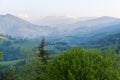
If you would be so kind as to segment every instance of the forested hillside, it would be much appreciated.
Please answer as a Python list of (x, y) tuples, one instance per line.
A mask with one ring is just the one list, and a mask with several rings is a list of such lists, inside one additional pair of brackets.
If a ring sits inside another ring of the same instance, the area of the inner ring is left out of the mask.
[[(103, 17), (92, 19), (74, 22), (75, 21), (62, 22), (63, 24), (60, 25), (56, 24), (53, 26), (38, 26), (26, 21), (12, 15), (8, 14), (9, 15), (0, 16), (0, 26), (1, 30), (0, 35), (0, 68), (0, 80), (120, 80), (120, 64), (119, 66), (120, 58), (120, 31), (119, 33), (120, 27), (120, 19), (108, 17)], [(63, 27), (68, 26), (65, 28)], [(71, 24), (68, 23), (71, 22)]]
[(115, 50), (111, 49), (104, 51), (103, 51), (96, 49), (92, 49), (86, 50), (80, 47), (75, 47), (54, 56), (51, 56), (49, 52), (50, 51), (45, 50), (44, 45), (45, 47), (45, 43), (43, 39), (39, 46), (38, 53), (33, 55), (36, 57), (30, 57), (25, 59), (17, 64), (11, 65), (7, 67), (2, 71), (1, 76), (1, 80), (82, 80), (104, 80), (120, 80), (120, 64), (119, 66), (120, 58), (120, 54), (118, 54)]

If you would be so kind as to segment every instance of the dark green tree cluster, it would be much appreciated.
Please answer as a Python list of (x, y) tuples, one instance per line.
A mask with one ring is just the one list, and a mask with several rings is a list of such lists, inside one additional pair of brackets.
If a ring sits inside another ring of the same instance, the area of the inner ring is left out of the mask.
[[(89, 50), (87, 51), (82, 48), (74, 48), (72, 49), (67, 51), (61, 54), (54, 57), (50, 62), (47, 69), (48, 69), (48, 73), (47, 78), (49, 80), (120, 80), (120, 76), (119, 72), (120, 73), (118, 68), (114, 68), (115, 64), (120, 64), (115, 62), (118, 62), (112, 58), (115, 58), (116, 56), (106, 53), (104, 54), (99, 50)], [(119, 61), (120, 63), (120, 60)], [(119, 66), (120, 68), (120, 65)]]
[(48, 52), (45, 48), (46, 44), (44, 39), (43, 38), (38, 48), (38, 54), (35, 56), (30, 57), (24, 60), (22, 64), (22, 65), (16, 67), (16, 69), (12, 66), (9, 67), (3, 71), (1, 76), (1, 80), (120, 80), (120, 54), (116, 53), (116, 51), (112, 49), (104, 51), (93, 49), (86, 50), (80, 47), (78, 47), (72, 48), (60, 54), (50, 57), (49, 50)]
[[(112, 49), (104, 51), (105, 52), (98, 50), (94, 49), (86, 50), (80, 47), (75, 47), (77, 48), (73, 48), (62, 53), (54, 56), (50, 59), (51, 58), (46, 59), (48, 58), (45, 59), (47, 61), (44, 61), (44, 58), (43, 56), (38, 56), (38, 58), (27, 61), (26, 65), (25, 65), (20, 69), (22, 76), (20, 74), (19, 77), (15, 80), (120, 80), (120, 54), (117, 54), (114, 49), (113, 51)], [(46, 56), (45, 54), (44, 52), (44, 56)], [(43, 49), (41, 50), (46, 50), (44, 49)]]
[[(45, 46), (46, 44), (44, 39), (42, 39), (38, 48), (38, 52), (36, 57), (31, 58), (27, 59), (25, 63), (27, 63), (23, 66), (18, 68), (19, 70), (18, 69), (19, 77), (16, 79), (19, 80), (45, 80), (47, 71), (47, 63), (50, 58), (49, 52), (46, 50), (45, 51)], [(20, 70), (22, 71), (19, 71)]]
[(6, 69), (2, 71), (4, 72), (2, 72), (0, 80), (16, 80), (17, 77), (15, 71), (15, 69), (12, 65), (10, 66)]

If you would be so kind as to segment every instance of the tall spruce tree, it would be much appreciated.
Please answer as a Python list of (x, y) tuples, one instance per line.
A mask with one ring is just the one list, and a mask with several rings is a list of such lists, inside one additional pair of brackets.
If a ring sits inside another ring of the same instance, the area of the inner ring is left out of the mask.
[(45, 80), (45, 78), (47, 71), (47, 67), (46, 69), (47, 64), (47, 60), (48, 60), (50, 56), (49, 57), (49, 53), (46, 49), (45, 51), (45, 44), (46, 46), (45, 39), (43, 38), (40, 43), (38, 48), (39, 52), (38, 57), (39, 58), (36, 62), (35, 73), (36, 71), (36, 79), (34, 80)]
[(45, 39), (43, 38), (40, 43), (38, 48), (39, 52), (38, 56), (42, 62), (46, 64), (46, 63), (50, 56), (49, 57), (49, 53), (46, 49), (45, 51), (45, 44), (46, 46)]

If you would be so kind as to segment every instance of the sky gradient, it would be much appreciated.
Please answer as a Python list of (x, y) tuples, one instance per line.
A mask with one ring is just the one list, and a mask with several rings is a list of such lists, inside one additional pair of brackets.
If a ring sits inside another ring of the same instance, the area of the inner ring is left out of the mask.
[(20, 17), (28, 20), (38, 19), (43, 17), (50, 16), (59, 16), (76, 17), (85, 17), (96, 16), (94, 17), (98, 16), (101, 17), (99, 16), (104, 16), (119, 17), (120, 19), (120, 0), (0, 0), (0, 14), (5, 14), (9, 13)]

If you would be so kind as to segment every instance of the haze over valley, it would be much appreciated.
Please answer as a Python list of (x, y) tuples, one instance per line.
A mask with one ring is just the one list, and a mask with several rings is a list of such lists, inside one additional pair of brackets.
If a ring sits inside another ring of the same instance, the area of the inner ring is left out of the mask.
[(120, 9), (120, 0), (0, 0), (0, 80), (120, 80)]

